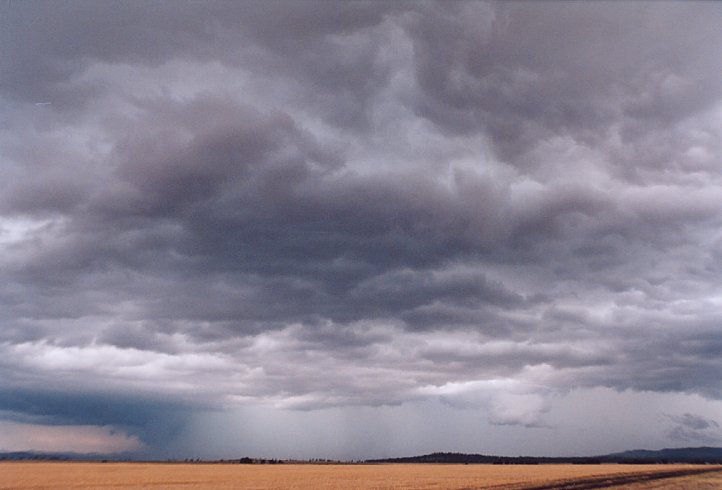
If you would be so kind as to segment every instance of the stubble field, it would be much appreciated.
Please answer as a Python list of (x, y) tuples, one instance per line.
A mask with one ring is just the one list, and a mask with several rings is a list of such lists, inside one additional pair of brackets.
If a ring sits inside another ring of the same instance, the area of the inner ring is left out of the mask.
[(513, 466), (416, 464), (350, 465), (300, 465), (294, 464), (270, 465), (123, 463), (42, 462), (2, 462), (0, 466), (0, 490), (99, 489), (110, 490), (131, 489), (177, 489), (200, 490), (223, 489), (346, 489), (358, 490), (377, 489), (479, 489), (488, 488), (509, 490), (530, 489), (542, 490), (561, 489), (626, 488), (641, 489), (690, 489), (703, 490), (722, 489), (722, 466), (654, 465), (518, 465)]

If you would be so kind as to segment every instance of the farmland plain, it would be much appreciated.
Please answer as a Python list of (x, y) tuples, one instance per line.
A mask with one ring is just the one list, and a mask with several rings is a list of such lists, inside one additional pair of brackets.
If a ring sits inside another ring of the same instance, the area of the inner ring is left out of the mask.
[(346, 489), (359, 490), (382, 489), (479, 489), (514, 490), (529, 489), (544, 490), (559, 489), (628, 488), (640, 490), (681, 489), (703, 490), (722, 489), (722, 466), (658, 465), (459, 465), (427, 464), (331, 465), (299, 464), (265, 465), (212, 464), (48, 462), (2, 462), (0, 466), (0, 490), (31, 490), (70, 489), (76, 490), (177, 489), (200, 490), (223, 489)]

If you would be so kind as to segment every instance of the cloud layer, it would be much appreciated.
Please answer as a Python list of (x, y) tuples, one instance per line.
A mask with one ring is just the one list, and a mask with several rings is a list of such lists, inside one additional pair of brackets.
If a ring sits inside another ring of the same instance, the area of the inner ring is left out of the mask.
[[(542, 429), (553, 397), (594, 388), (701, 395), (699, 405), (721, 399), (720, 355), (722, 220), (720, 53), (722, 10), (717, 4), (411, 3), (246, 2), (137, 4), (72, 1), (3, 5), (3, 51), (0, 63), (0, 407), (14, 420), (37, 416), (28, 397), (51, 399), (62, 390), (69, 406), (87, 407), (87, 396), (124, 402), (145, 413), (174, 413), (180, 427), (188, 411), (258, 406), (307, 410), (419, 403), (431, 399), (461, 407), (475, 406), (490, 424)], [(149, 418), (125, 419), (112, 409), (91, 424), (121, 427), (152, 445), (175, 432), (150, 430)], [(695, 414), (660, 410), (679, 426), (671, 438), (718, 426), (697, 427)], [(65, 412), (40, 413), (48, 425), (67, 423)]]

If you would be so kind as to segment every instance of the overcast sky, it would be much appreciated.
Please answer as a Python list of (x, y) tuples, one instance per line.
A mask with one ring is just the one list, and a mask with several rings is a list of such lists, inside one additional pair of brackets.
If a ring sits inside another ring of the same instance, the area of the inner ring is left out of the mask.
[(240, 457), (367, 458), (455, 451), (518, 455), (586, 455), (642, 447), (722, 445), (722, 4), (714, 2), (501, 2), (137, 2), (31, 1), (1, 3), (0, 15), (0, 449), (131, 453), (139, 457)]

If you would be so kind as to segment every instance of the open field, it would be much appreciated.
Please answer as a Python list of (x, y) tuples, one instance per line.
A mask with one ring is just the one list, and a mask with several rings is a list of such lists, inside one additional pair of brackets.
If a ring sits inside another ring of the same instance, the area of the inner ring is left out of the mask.
[(107, 490), (134, 489), (179, 489), (200, 490), (223, 489), (443, 489), (524, 489), (547, 490), (556, 489), (631, 488), (640, 490), (663, 489), (696, 489), (701, 490), (722, 489), (722, 466), (656, 465), (516, 465), (505, 466), (485, 465), (394, 464), (370, 465), (300, 465), (294, 464), (272, 465), (193, 464), (47, 462), (1, 462), (0, 467), (0, 490), (101, 489)]

